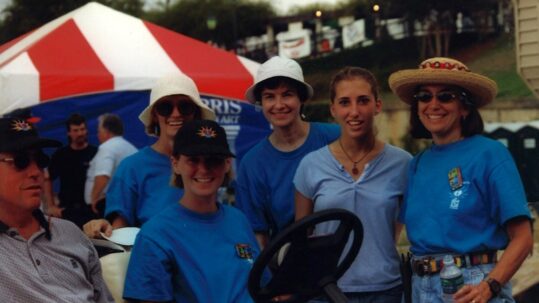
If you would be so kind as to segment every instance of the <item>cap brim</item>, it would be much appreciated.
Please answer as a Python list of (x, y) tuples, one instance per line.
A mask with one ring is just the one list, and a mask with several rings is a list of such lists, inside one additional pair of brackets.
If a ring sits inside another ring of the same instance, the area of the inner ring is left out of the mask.
[(216, 156), (231, 157), (235, 157), (235, 155), (227, 149), (220, 148), (213, 146), (209, 146), (203, 145), (205, 146), (190, 146), (188, 149), (179, 151), (179, 154), (189, 156)]
[(31, 149), (50, 148), (62, 146), (61, 142), (51, 139), (30, 137), (32, 138), (24, 138), (20, 139), (13, 143), (3, 144), (3, 145), (0, 151), (5, 152), (12, 152)]

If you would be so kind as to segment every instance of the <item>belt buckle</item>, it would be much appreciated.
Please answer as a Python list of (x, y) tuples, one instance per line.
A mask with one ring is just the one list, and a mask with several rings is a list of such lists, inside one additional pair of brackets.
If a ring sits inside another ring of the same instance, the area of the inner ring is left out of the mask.
[(420, 266), (422, 274), (423, 275), (429, 275), (431, 272), (430, 268), (430, 264), (431, 258), (429, 257), (421, 260)]

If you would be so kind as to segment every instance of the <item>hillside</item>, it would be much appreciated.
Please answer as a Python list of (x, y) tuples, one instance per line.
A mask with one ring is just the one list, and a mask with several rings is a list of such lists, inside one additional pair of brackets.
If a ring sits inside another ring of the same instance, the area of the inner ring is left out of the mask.
[[(316, 93), (309, 107), (306, 112), (313, 114), (312, 120), (325, 120), (323, 116), (328, 113), (325, 108), (329, 98), (329, 82), (333, 74), (346, 65), (353, 65), (367, 68), (375, 74), (381, 88), (382, 99), (386, 108), (404, 106), (390, 91), (387, 85), (387, 78), (392, 72), (404, 68), (416, 68), (420, 61), (416, 41), (412, 39), (395, 41), (387, 41), (365, 48), (357, 48), (343, 51), (333, 55), (300, 62), (304, 69), (306, 79), (314, 88)], [(508, 35), (497, 37), (492, 37), (481, 42), (475, 36), (460, 36), (458, 40), (454, 40), (450, 56), (463, 61), (471, 70), (485, 75), (495, 80), (499, 86), (499, 93), (495, 103), (511, 103), (518, 104), (538, 102), (517, 73), (516, 68), (515, 44), (512, 36)]]

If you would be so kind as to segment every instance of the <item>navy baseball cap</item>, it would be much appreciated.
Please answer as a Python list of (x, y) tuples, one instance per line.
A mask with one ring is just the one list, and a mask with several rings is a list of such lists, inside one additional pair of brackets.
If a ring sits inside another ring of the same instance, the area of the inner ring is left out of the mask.
[(173, 155), (202, 156), (212, 156), (235, 157), (235, 155), (230, 151), (225, 130), (217, 122), (210, 120), (193, 120), (184, 124), (174, 137)]
[(39, 137), (37, 130), (34, 125), (23, 118), (0, 118), (0, 152), (15, 152), (30, 149), (38, 149), (48, 147), (57, 147), (62, 146), (60, 142), (52, 139), (42, 138)]

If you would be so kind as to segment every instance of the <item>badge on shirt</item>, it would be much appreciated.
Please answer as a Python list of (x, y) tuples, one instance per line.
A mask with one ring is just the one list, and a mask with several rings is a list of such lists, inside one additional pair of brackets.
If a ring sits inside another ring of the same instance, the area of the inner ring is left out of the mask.
[(239, 243), (235, 245), (236, 250), (236, 254), (242, 259), (246, 259), (251, 260), (253, 259), (253, 251), (252, 247), (248, 244), (243, 244)]
[(463, 186), (462, 175), (460, 167), (456, 167), (456, 168), (451, 169), (448, 174), (449, 184), (452, 191), (454, 191), (462, 187)]

